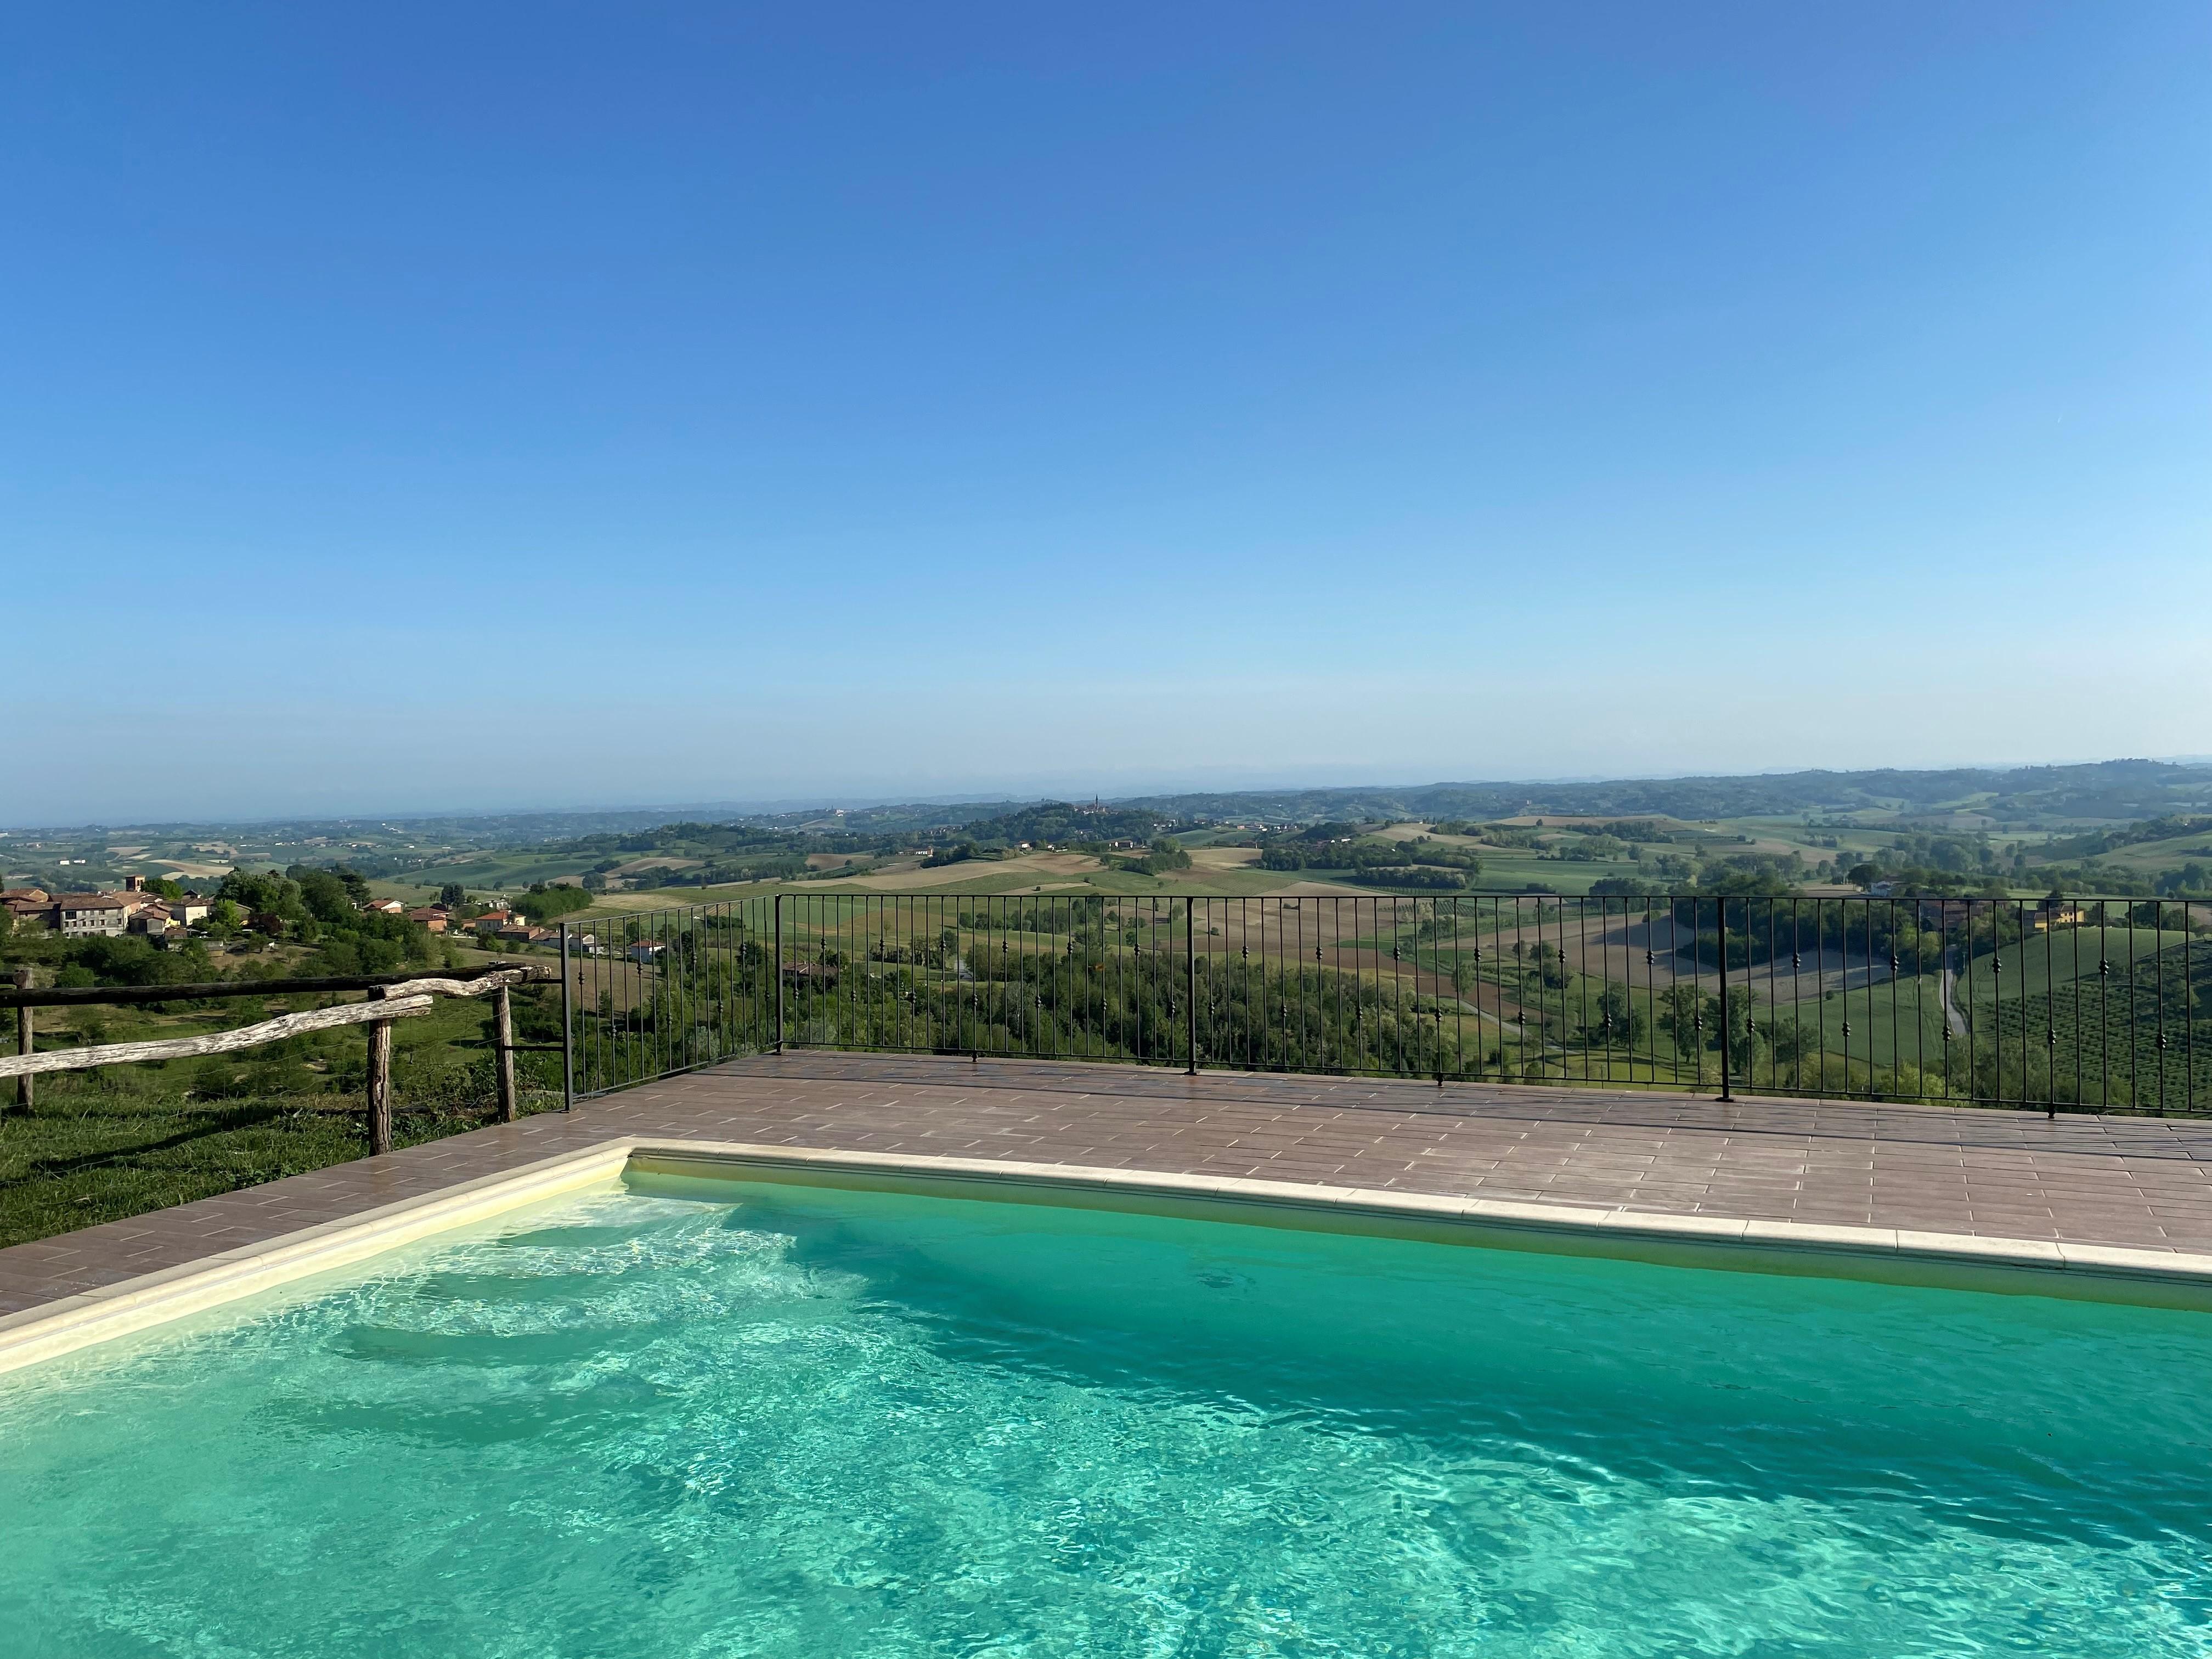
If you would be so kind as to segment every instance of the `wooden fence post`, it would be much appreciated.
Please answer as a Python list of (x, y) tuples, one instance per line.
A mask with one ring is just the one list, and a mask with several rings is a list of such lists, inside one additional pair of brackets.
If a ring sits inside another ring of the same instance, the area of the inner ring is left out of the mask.
[[(392, 1148), (392, 1108), (391, 1079), (392, 1045), (392, 1021), (379, 1020), (368, 1024), (367, 1098), (370, 1156), (389, 1153)], [(374, 988), (368, 993), (371, 1000), (382, 1000), (383, 991)]]
[[(16, 1009), (18, 1025), (18, 1054), (27, 1056), (33, 1053), (35, 1045), (33, 1010), (29, 1006)], [(34, 1079), (31, 1074), (24, 1074), (16, 1079), (16, 1105), (18, 1109), (27, 1113), (32, 1109), (34, 1099)], [(27, 964), (15, 971), (15, 982), (18, 989), (27, 991), (33, 988), (34, 969)]]
[(495, 1027), (496, 1045), (496, 1083), (499, 1121), (509, 1123), (518, 1121), (518, 1108), (510, 988), (502, 983), (495, 994)]

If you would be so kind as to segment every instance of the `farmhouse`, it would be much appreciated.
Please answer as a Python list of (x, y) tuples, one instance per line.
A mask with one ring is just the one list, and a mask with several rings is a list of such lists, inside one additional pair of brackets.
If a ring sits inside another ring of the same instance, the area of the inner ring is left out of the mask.
[(131, 915), (143, 906), (128, 896), (106, 893), (82, 893), (58, 895), (52, 902), (53, 926), (67, 937), (123, 934)]

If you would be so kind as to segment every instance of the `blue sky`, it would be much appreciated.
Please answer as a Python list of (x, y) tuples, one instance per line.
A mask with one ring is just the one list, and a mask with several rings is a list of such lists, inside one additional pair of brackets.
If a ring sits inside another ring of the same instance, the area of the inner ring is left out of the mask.
[(863, 7), (15, 8), (0, 30), (0, 573), (18, 754), (0, 808), (15, 823), (430, 808), (1752, 769), (2212, 752), (2211, 10), (2138, 5)]

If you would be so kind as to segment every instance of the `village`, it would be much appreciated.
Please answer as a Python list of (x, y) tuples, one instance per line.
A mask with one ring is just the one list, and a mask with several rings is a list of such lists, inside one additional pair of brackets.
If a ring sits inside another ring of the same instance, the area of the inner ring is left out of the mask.
[[(15, 930), (44, 929), (70, 939), (136, 935), (161, 948), (198, 939), (216, 943), (244, 936), (282, 937), (287, 927), (284, 919), (270, 913), (246, 910), (228, 899), (133, 875), (125, 878), (121, 890), (56, 893), (35, 885), (0, 889), (0, 905)], [(559, 945), (560, 929), (535, 924), (507, 905), (444, 902), (411, 908), (398, 899), (371, 897), (359, 906), (364, 914), (401, 917), (434, 935), (473, 934), (480, 945), (509, 949)], [(596, 933), (571, 932), (571, 952), (592, 956), (600, 950)]]

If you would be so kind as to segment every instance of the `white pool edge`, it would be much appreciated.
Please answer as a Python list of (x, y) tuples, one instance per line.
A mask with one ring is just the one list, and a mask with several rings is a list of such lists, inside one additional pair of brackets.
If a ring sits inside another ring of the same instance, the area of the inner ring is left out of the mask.
[(0, 1317), (0, 1373), (70, 1352), (338, 1267), (574, 1189), (618, 1178), (629, 1158), (629, 1142), (610, 1142), (409, 1199)]
[(0, 1373), (118, 1338), (631, 1172), (681, 1177), (811, 1181), (1034, 1203), (1066, 1203), (1320, 1231), (1376, 1234), (1473, 1245), (1622, 1258), (1687, 1266), (2212, 1310), (2212, 1255), (1879, 1228), (1662, 1214), (1161, 1171), (629, 1136), (0, 1317)]

